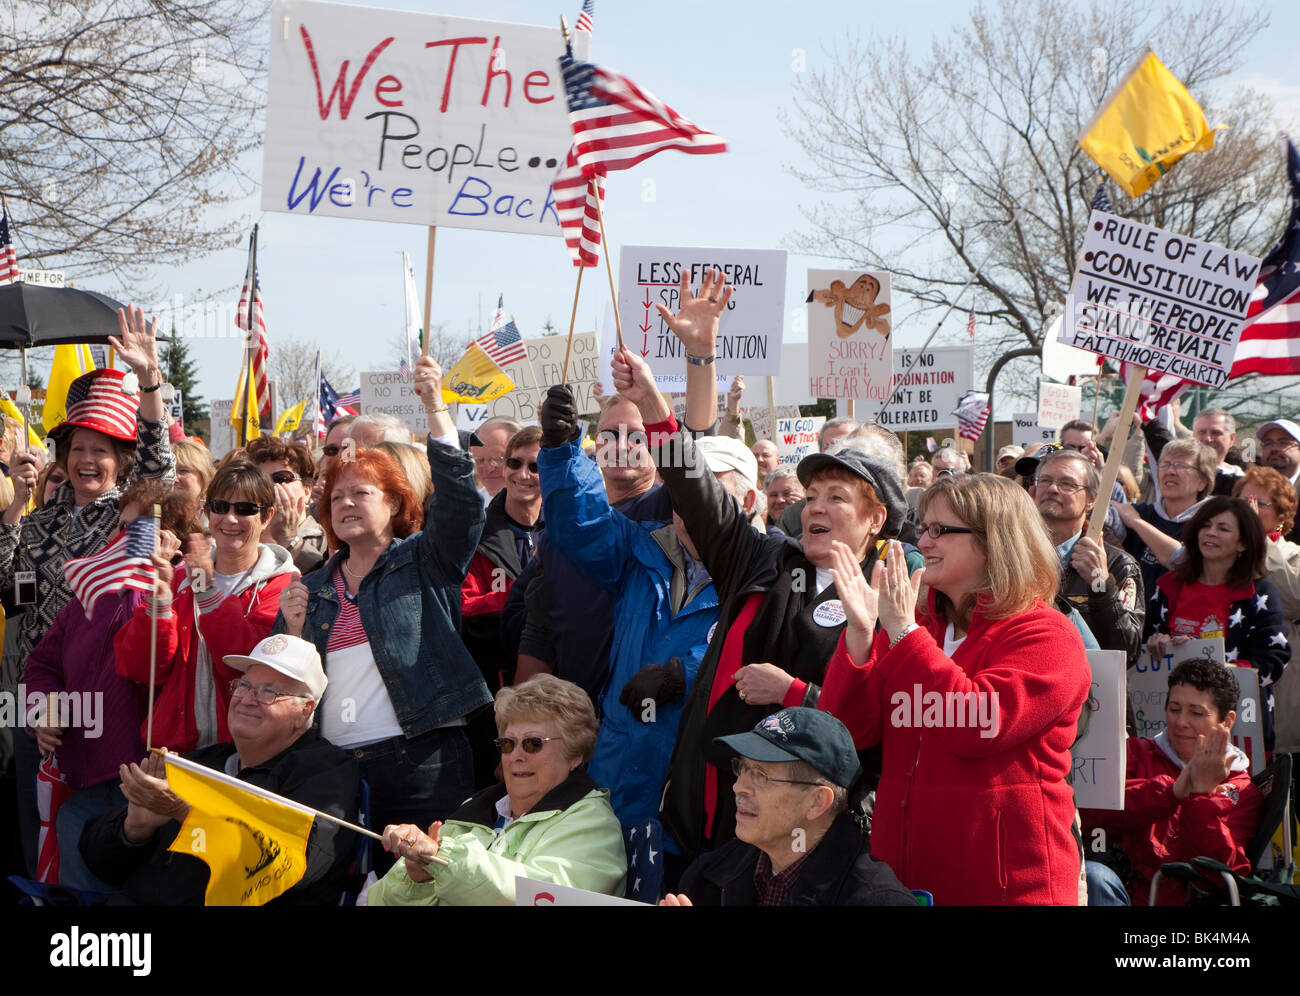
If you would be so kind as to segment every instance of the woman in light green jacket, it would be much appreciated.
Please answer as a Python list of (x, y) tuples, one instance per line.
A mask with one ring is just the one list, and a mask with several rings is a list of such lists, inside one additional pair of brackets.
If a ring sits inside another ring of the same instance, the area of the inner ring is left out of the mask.
[(540, 673), (517, 686), (502, 688), (495, 699), (495, 716), (504, 782), (475, 794), (444, 823), (433, 823), (427, 834), (411, 824), (388, 826), (382, 835), (385, 848), (401, 859), (368, 892), (367, 905), (513, 905), (518, 876), (621, 897), (626, 877), (626, 856), (620, 826), (609, 804), (607, 792), (598, 788), (582, 767), (594, 749), (598, 726), (590, 700), (578, 685)]

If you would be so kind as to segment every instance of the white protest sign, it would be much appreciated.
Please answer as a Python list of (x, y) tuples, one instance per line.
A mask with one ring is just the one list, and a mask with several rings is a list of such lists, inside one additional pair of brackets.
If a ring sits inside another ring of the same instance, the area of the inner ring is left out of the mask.
[(1012, 414), (1012, 444), (1024, 446), (1038, 445), (1042, 443), (1055, 442), (1057, 430), (1043, 427), (1038, 424), (1036, 412)]
[(183, 399), (181, 390), (174, 390), (171, 400), (168, 405), (169, 413), (172, 422), (181, 426), (183, 431)]
[[(599, 380), (607, 396), (614, 393), (612, 381), (611, 363), (617, 347), (617, 332), (612, 305), (607, 305), (601, 332), (598, 363)], [(672, 366), (670, 360), (670, 368), (651, 368), (656, 385), (664, 394), (683, 394), (686, 389), (686, 374)], [(725, 394), (729, 387), (731, 378), (723, 376), (715, 370), (716, 387), (720, 394)], [(625, 340), (627, 347), (632, 348), (631, 340)]]
[[(503, 370), (517, 387), (508, 393), (481, 405), (459, 404), (456, 419), (458, 428), (472, 430), (491, 418), (499, 416), (511, 418), (524, 424), (537, 423), (539, 405), (550, 385), (561, 383), (568, 334), (523, 339), (526, 357), (508, 365)], [(580, 413), (592, 413), (598, 408), (593, 396), (599, 365), (595, 332), (575, 333), (569, 359), (568, 382)]]
[(515, 903), (516, 907), (565, 906), (645, 906), (646, 904), (627, 899), (532, 879), (516, 875), (516, 892)]
[(235, 430), (230, 421), (234, 404), (233, 400), (214, 400), (209, 402), (210, 419), (209, 442), (209, 449), (214, 460), (218, 460), (236, 446)]
[(797, 465), (804, 457), (819, 451), (819, 436), (826, 419), (823, 415), (814, 417), (778, 418), (775, 441), (778, 448), (780, 465)]
[[(773, 438), (773, 429), (769, 416), (769, 410), (765, 405), (748, 409), (746, 414), (750, 421), (756, 440)], [(778, 405), (775, 410), (776, 418), (780, 420), (785, 419), (796, 419), (800, 417), (799, 407), (795, 405)]]
[(618, 301), (625, 345), (645, 358), (655, 372), (686, 373), (686, 350), (659, 315), (655, 305), (660, 303), (675, 315), (681, 307), (679, 286), (684, 266), (688, 269), (692, 290), (699, 292), (705, 271), (716, 266), (734, 292), (720, 320), (715, 365), (719, 377), (773, 375), (779, 373), (785, 299), (786, 252), (782, 250), (624, 246), (620, 255)]
[(1082, 377), (1095, 377), (1099, 371), (1099, 357), (1095, 354), (1066, 345), (1060, 341), (1061, 316), (1057, 315), (1050, 322), (1042, 337), (1041, 367), (1043, 375), (1061, 383), (1067, 382), (1071, 376)]
[(900, 349), (895, 351), (894, 393), (887, 407), (876, 406), (864, 409), (867, 418), (872, 418), (897, 433), (954, 425), (955, 420), (952, 414), (963, 394), (972, 389), (974, 378), (974, 346), (927, 349), (924, 353), (916, 349)]
[[(774, 389), (775, 401), (778, 406), (814, 405), (817, 400), (809, 391), (808, 360), (808, 348), (805, 342), (782, 343), (780, 354), (781, 359), (780, 374), (774, 377)], [(756, 407), (767, 404), (766, 381), (750, 379), (746, 384), (746, 395), (742, 402), (746, 407)]]
[(18, 281), (24, 283), (36, 286), (65, 287), (66, 283), (65, 271), (59, 270), (53, 270), (33, 269), (20, 267), (18, 273)]
[(428, 431), (428, 418), (423, 401), (415, 391), (411, 377), (403, 378), (399, 371), (362, 371), (360, 408), (361, 414), (384, 413), (400, 418), (415, 436), (422, 438)]
[(1037, 424), (1044, 429), (1059, 429), (1069, 422), (1079, 418), (1082, 401), (1082, 389), (1078, 387), (1054, 383), (1040, 378), (1038, 388), (1038, 401)]
[[(1205, 657), (1222, 662), (1224, 653), (1224, 640), (1217, 638), (1208, 640), (1191, 640), (1177, 647), (1170, 646), (1164, 658), (1156, 658), (1145, 648), (1128, 676), (1128, 695), (1134, 711), (1136, 735), (1154, 738), (1165, 729), (1165, 707), (1168, 695), (1168, 676), (1182, 661)], [(1252, 775), (1264, 769), (1265, 758), (1262, 709), (1264, 705), (1261, 698), (1257, 672), (1253, 668), (1229, 666), (1239, 685), (1237, 717), (1232, 730), (1232, 743), (1250, 757)]]
[(808, 340), (810, 391), (817, 398), (840, 398), (882, 403), (889, 397), (893, 370), (892, 317), (890, 310), (890, 276), (887, 272), (818, 270), (810, 269), (807, 274)]
[(1259, 258), (1097, 211), (1092, 211), (1061, 328), (1060, 341), (1084, 350), (1220, 388), (1226, 383), (1248, 305), (1259, 275)]
[[(271, 211), (557, 236), (561, 234), (550, 185), (572, 141), (564, 90), (556, 59), (564, 48), (559, 29), (304, 0), (278, 0), (272, 5), (267, 117), (263, 155), (262, 208)], [(579, 55), (590, 38), (578, 32)]]
[(1069, 779), (1074, 789), (1075, 805), (1079, 808), (1122, 810), (1124, 805), (1124, 788), (1127, 758), (1125, 742), (1125, 679), (1127, 656), (1123, 651), (1086, 650), (1091, 673), (1090, 693), (1084, 707), (1090, 714), (1086, 731), (1071, 748), (1072, 767)]

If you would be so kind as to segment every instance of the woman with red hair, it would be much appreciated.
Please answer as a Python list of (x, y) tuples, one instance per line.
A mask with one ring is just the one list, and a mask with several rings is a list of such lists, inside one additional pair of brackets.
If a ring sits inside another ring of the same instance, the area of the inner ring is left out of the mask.
[(476, 664), (460, 639), (460, 590), (483, 529), (484, 510), (475, 485), (473, 461), (459, 447), (458, 436), (440, 392), (441, 368), (429, 357), (419, 359), (413, 378), (429, 414), (428, 460), (438, 499), (427, 524), (411, 485), (393, 457), (381, 450), (345, 447), (326, 474), (318, 512), (334, 554), (323, 567), (285, 589), (275, 629), (313, 642), (322, 656), (330, 686), (318, 710), (323, 737), (358, 757), (371, 791), (372, 826), (406, 823), (427, 826), (446, 817), (473, 793), (472, 760), (465, 728), (467, 717), (491, 701)]

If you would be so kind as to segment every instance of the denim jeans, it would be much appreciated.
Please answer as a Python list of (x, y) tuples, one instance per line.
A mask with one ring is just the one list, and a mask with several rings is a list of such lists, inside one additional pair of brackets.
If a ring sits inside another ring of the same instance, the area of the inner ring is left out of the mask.
[(1085, 861), (1089, 906), (1131, 906), (1130, 898), (1124, 885), (1120, 878), (1109, 866), (1097, 861)]
[[(426, 830), (435, 821), (444, 820), (474, 793), (472, 754), (464, 727), (447, 727), (434, 730), (414, 738), (397, 737), (350, 751), (360, 761), (362, 778), (369, 784), (371, 804), (370, 827), (381, 834), (387, 825), (410, 823)], [(375, 849), (375, 870), (381, 877), (392, 864), (392, 858), (380, 848)]]
[(98, 879), (87, 867), (80, 853), (78, 845), (86, 823), (102, 813), (119, 808), (127, 803), (118, 781), (114, 780), (76, 791), (60, 806), (56, 818), (57, 837), (59, 849), (59, 885), (85, 891), (106, 893), (114, 891), (112, 887)]

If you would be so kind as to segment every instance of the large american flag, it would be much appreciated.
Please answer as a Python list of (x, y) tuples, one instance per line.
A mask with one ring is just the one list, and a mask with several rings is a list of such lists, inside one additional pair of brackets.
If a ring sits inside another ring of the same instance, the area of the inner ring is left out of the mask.
[[(1293, 142), (1287, 140), (1288, 170), (1292, 196), (1292, 209), (1286, 230), (1262, 262), (1258, 281), (1252, 297), (1228, 379), (1254, 373), (1265, 375), (1300, 375), (1300, 156)], [(1156, 409), (1167, 404), (1189, 387), (1193, 382), (1151, 370), (1143, 384), (1139, 413), (1144, 420), (1153, 417)], [(1121, 369), (1126, 380), (1131, 367), (1126, 363)]]
[(0, 209), (0, 285), (12, 283), (17, 280), (19, 274), (17, 259), (12, 243), (7, 217), (7, 213)]
[(64, 565), (64, 573), (70, 588), (86, 610), (87, 617), (92, 616), (96, 602), (102, 595), (129, 589), (149, 592), (154, 588), (155, 574), (151, 559), (155, 546), (155, 522), (150, 516), (139, 516), (125, 527), (102, 551), (90, 557), (66, 561)]
[(989, 394), (984, 392), (969, 391), (959, 399), (958, 406), (953, 413), (958, 418), (959, 436), (972, 441), (977, 440), (984, 430), (990, 411)]
[(526, 359), (527, 354), (522, 342), (522, 338), (513, 320), (493, 329), (473, 341), (499, 366), (503, 368), (511, 363)]
[[(267, 377), (268, 351), (260, 283), (255, 271), (255, 246), (256, 232), (250, 238), (249, 258), (244, 281), (241, 291), (236, 318), (237, 327), (248, 333), (249, 297), (251, 287), (253, 319), (256, 335), (256, 350), (247, 350), (251, 356), (259, 416), (264, 423), (271, 419), (271, 400)], [(234, 411), (241, 412), (246, 410), (246, 405), (241, 405), (248, 374), (246, 370), (238, 391)]]
[(564, 164), (552, 185), (557, 209), (575, 265), (596, 265), (600, 240), (596, 211), (596, 197), (603, 199), (603, 178), (608, 172), (628, 168), (667, 148), (694, 154), (726, 152), (725, 140), (700, 128), (630, 80), (593, 63), (575, 61), (570, 50), (560, 59), (574, 139)]

